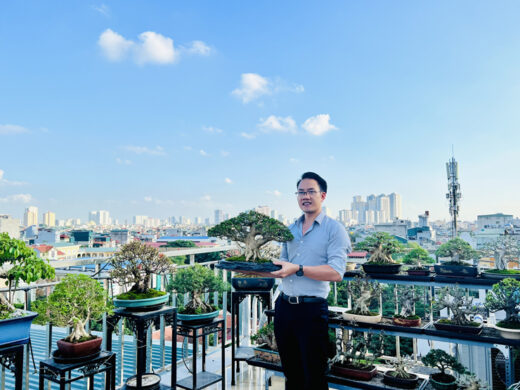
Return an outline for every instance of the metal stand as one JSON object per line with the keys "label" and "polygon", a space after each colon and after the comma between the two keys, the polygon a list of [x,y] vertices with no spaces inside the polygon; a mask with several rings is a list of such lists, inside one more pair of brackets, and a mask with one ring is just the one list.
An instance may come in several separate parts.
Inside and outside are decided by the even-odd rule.
{"label": "metal stand", "polygon": [[23,366],[24,346],[28,343],[29,339],[20,344],[8,344],[0,347],[0,364],[11,371],[15,374],[15,390],[22,390],[23,382]]}
{"label": "metal stand", "polygon": [[271,290],[263,291],[235,291],[231,293],[231,334],[232,346],[231,373],[232,377],[231,381],[231,385],[235,385],[235,363],[236,365],[236,371],[239,372],[240,368],[239,363],[235,362],[245,361],[253,356],[253,349],[249,347],[240,347],[239,316],[239,304],[248,296],[257,296],[269,310],[272,306],[271,302],[272,294]]}

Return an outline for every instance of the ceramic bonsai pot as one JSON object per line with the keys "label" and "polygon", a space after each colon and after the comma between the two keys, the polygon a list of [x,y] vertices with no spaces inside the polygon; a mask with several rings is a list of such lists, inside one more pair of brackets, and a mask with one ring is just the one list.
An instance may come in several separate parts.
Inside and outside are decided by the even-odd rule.
{"label": "ceramic bonsai pot", "polygon": [[273,350],[267,349],[267,344],[262,344],[262,345],[255,347],[253,347],[254,352],[254,356],[266,361],[277,364],[281,363],[280,362],[280,356],[278,352]]}
{"label": "ceramic bonsai pot", "polygon": [[157,390],[161,388],[160,382],[161,378],[158,374],[152,373],[145,373],[141,375],[141,387],[138,387],[137,378],[137,374],[127,379],[126,384],[126,388],[129,389],[153,390]]}
{"label": "ceramic bonsai pot", "polygon": [[393,323],[396,325],[408,327],[415,327],[420,326],[421,322],[421,318],[411,319],[393,316]]}
{"label": "ceramic bonsai pot", "polygon": [[515,279],[520,280],[520,274],[512,274],[493,272],[483,271],[481,274],[483,278],[490,279],[501,280],[507,278],[511,278]]}
{"label": "ceramic bonsai pot", "polygon": [[428,269],[408,269],[407,272],[408,275],[413,276],[426,276],[430,275],[431,271]]}
{"label": "ceramic bonsai pot", "polygon": [[482,322],[479,326],[471,326],[459,325],[447,323],[439,322],[442,320],[438,320],[434,322],[434,327],[438,330],[448,331],[451,332],[471,334],[476,335],[480,334],[483,328]]}
{"label": "ceramic bonsai pot", "polygon": [[267,291],[271,290],[275,282],[275,278],[257,278],[253,277],[253,278],[244,277],[244,278],[239,277],[235,277],[231,279],[232,286],[238,291]]}
{"label": "ceramic bonsai pot", "polygon": [[332,372],[337,375],[353,379],[365,381],[369,381],[377,374],[377,370],[375,366],[371,366],[365,369],[362,369],[350,364],[333,364],[332,367]]}
{"label": "ceramic bonsai pot", "polygon": [[32,321],[39,315],[37,313],[28,311],[24,311],[24,315],[20,317],[13,318],[2,320],[0,320],[0,346],[10,344],[22,343],[27,340],[30,336],[30,329]]}
{"label": "ceramic bonsai pot", "polygon": [[177,315],[177,319],[185,323],[194,324],[202,324],[211,322],[218,316],[220,312],[219,310],[216,310],[208,313],[198,314],[186,314],[178,313]]}
{"label": "ceramic bonsai pot", "polygon": [[508,328],[499,326],[500,322],[495,325],[495,327],[503,338],[513,339],[517,340],[520,339],[520,329]]}
{"label": "ceramic bonsai pot", "polygon": [[57,345],[60,356],[65,357],[79,357],[91,355],[96,353],[100,351],[102,341],[102,337],[95,337],[93,339],[77,343],[73,343],[66,341],[63,339],[57,341]]}
{"label": "ceramic bonsai pot", "polygon": [[130,300],[114,298],[113,300],[114,306],[119,308],[123,308],[129,311],[145,311],[159,308],[168,302],[170,294],[166,293],[165,295],[160,296],[151,298]]}
{"label": "ceramic bonsai pot", "polygon": [[281,269],[281,265],[276,265],[271,262],[257,262],[235,261],[221,260],[214,266],[220,269],[224,269],[237,272],[245,271],[268,272],[272,272]]}
{"label": "ceramic bonsai pot", "polygon": [[365,323],[378,323],[382,320],[382,315],[380,314],[372,316],[368,315],[359,315],[350,313],[346,311],[342,313],[343,317],[343,319],[349,321],[353,321]]}
{"label": "ceramic bonsai pot", "polygon": [[478,275],[478,267],[471,265],[449,265],[437,264],[433,266],[435,271],[436,275],[451,276],[474,277]]}
{"label": "ceramic bonsai pot", "polygon": [[402,378],[391,375],[396,371],[388,371],[384,373],[383,382],[387,385],[394,387],[408,389],[412,389],[416,388],[419,380],[418,376],[414,374],[409,374],[412,376],[409,378]]}
{"label": "ceramic bonsai pot", "polygon": [[400,271],[402,264],[374,264],[366,263],[361,265],[365,273],[370,274],[396,274]]}
{"label": "ceramic bonsai pot", "polygon": [[430,375],[430,383],[433,388],[439,390],[457,390],[458,387],[456,378],[452,375],[448,374],[435,373],[435,374]]}

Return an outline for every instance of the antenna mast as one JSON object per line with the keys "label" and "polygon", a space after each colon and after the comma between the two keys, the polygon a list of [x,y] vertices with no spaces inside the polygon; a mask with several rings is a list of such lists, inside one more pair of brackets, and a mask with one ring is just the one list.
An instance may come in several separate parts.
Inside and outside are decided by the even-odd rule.
{"label": "antenna mast", "polygon": [[457,219],[459,212],[459,201],[461,198],[460,185],[458,181],[458,164],[453,156],[446,164],[447,175],[448,183],[448,192],[445,197],[449,200],[449,210],[452,217],[452,238],[457,237]]}

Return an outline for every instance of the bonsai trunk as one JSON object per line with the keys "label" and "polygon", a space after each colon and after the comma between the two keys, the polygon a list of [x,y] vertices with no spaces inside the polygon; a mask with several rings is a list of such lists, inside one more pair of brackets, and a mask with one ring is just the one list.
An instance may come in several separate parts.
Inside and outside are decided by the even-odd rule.
{"label": "bonsai trunk", "polygon": [[212,310],[214,308],[209,304],[204,302],[200,296],[200,293],[194,292],[193,291],[192,298],[188,304],[186,305],[186,309],[190,309],[194,311],[195,312],[198,308],[202,308],[203,312],[208,312]]}
{"label": "bonsai trunk", "polygon": [[74,324],[73,329],[71,332],[64,340],[70,342],[78,342],[81,338],[88,337],[92,336],[88,333],[87,333],[84,326],[88,320],[88,319],[83,323],[80,319],[74,318]]}
{"label": "bonsai trunk", "polygon": [[0,293],[0,302],[1,304],[6,306],[7,307],[9,311],[14,311],[17,309],[9,302],[10,301],[6,299],[4,295]]}
{"label": "bonsai trunk", "polygon": [[143,276],[143,278],[136,282],[132,287],[130,291],[141,294],[147,293],[149,289],[150,279],[150,275],[147,274]]}

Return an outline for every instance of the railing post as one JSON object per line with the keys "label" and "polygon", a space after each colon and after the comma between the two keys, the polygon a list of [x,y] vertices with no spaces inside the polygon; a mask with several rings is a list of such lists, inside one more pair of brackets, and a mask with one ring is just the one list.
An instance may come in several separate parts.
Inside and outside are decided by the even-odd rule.
{"label": "railing post", "polygon": [[[160,315],[160,350],[159,355],[160,367],[164,369],[165,363],[165,320],[164,315]],[[173,327],[176,324],[172,324]]]}

